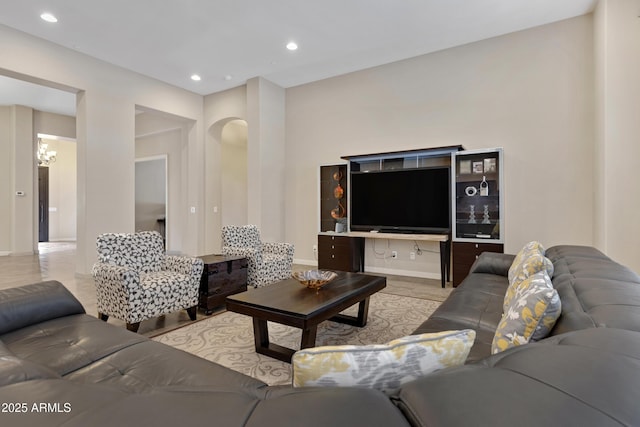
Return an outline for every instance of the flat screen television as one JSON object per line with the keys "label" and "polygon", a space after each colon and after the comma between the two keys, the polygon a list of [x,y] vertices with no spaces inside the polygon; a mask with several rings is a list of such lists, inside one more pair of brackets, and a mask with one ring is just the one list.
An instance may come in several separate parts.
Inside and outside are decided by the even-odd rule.
{"label": "flat screen television", "polygon": [[450,204],[450,167],[435,167],[431,168],[409,169],[369,172],[351,172],[350,203],[350,230],[355,231],[372,231],[402,233],[442,234],[450,232],[451,225]]}

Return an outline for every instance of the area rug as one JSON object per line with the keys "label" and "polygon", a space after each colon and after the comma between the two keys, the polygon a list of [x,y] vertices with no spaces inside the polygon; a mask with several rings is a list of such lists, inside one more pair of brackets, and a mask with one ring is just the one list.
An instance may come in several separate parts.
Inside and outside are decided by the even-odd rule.
{"label": "area rug", "polygon": [[[251,317],[231,312],[225,312],[152,338],[155,340],[217,363],[260,380],[270,385],[282,385],[291,383],[291,368],[290,364],[255,353],[252,323]],[[350,344],[356,345],[379,344],[410,334],[418,326],[441,304],[435,301],[381,293],[377,293],[371,296],[367,326],[360,328],[334,322],[324,322],[319,325],[316,340],[316,346]],[[298,350],[302,333],[300,329],[269,322],[269,334],[271,342]],[[343,312],[347,314],[356,315],[357,305]]]}

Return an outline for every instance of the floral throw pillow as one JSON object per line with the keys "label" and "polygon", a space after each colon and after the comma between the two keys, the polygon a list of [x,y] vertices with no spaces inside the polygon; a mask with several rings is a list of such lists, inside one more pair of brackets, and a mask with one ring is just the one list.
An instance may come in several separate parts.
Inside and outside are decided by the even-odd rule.
{"label": "floral throw pillow", "polygon": [[498,353],[512,347],[525,344],[531,341],[537,341],[547,336],[555,324],[561,313],[561,301],[557,292],[553,287],[545,270],[526,279],[522,283],[522,292],[513,299],[501,319],[496,330],[492,344],[492,354]]}
{"label": "floral throw pillow", "polygon": [[459,330],[408,336],[380,345],[355,346],[351,345],[318,347],[297,351],[292,358],[293,387],[312,386],[351,386],[373,388],[387,392],[391,392],[407,382],[429,373],[446,367],[462,365],[466,359],[475,339],[475,330]]}
{"label": "floral throw pillow", "polygon": [[513,298],[520,294],[522,290],[527,287],[522,285],[522,282],[531,276],[545,270],[549,277],[553,277],[554,267],[552,262],[544,256],[545,250],[543,246],[538,242],[532,241],[523,247],[514,260],[509,270],[508,276],[509,280],[509,286],[506,291],[503,306],[505,313]]}

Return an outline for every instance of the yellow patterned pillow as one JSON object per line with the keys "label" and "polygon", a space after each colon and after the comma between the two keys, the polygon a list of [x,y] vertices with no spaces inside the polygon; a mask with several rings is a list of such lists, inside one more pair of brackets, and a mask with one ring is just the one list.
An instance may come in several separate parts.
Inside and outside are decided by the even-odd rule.
{"label": "yellow patterned pillow", "polygon": [[521,283],[529,277],[542,271],[546,271],[549,277],[553,277],[554,268],[553,264],[549,259],[544,256],[546,250],[539,242],[533,241],[523,247],[514,260],[509,270],[508,276],[509,278],[509,285],[505,294],[503,305],[503,312],[505,312],[513,299],[524,291],[526,287]]}
{"label": "yellow patterned pillow", "polygon": [[509,283],[513,283],[515,278],[521,271],[525,260],[533,255],[540,255],[544,256],[546,251],[543,245],[536,241],[532,241],[523,246],[523,247],[517,254],[509,270],[508,275]]}
{"label": "yellow patterned pillow", "polygon": [[355,386],[373,388],[388,392],[398,388],[402,384],[434,371],[447,367],[462,365],[466,359],[475,339],[475,330],[459,330],[408,336],[391,341],[384,345],[355,346],[351,345],[318,347],[297,351],[292,358],[293,387],[312,386]]}
{"label": "yellow patterned pillow", "polygon": [[492,345],[492,354],[498,353],[509,348],[545,338],[551,331],[561,313],[561,301],[557,292],[553,287],[550,279],[546,272],[542,271],[524,280],[522,293],[515,297],[503,315],[495,333]]}

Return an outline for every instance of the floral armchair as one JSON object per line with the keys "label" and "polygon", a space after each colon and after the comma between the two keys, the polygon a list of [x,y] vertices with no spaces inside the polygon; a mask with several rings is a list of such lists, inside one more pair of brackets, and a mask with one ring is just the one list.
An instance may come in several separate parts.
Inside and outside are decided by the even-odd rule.
{"label": "floral armchair", "polygon": [[156,231],[145,231],[133,234],[109,233],[100,235],[97,239],[98,262],[93,266],[92,272],[95,280],[98,312],[99,318],[105,321],[111,316],[125,321],[129,330],[136,332],[141,321],[186,308],[191,320],[195,320],[199,293],[199,285],[204,263],[198,258],[165,255],[162,236]]}
{"label": "floral armchair", "polygon": [[243,226],[223,226],[222,231],[222,251],[224,255],[245,256],[248,261],[248,286],[261,287],[291,277],[291,270],[293,261],[294,245],[289,243],[265,243],[261,242],[259,229],[254,225],[247,225]]}

